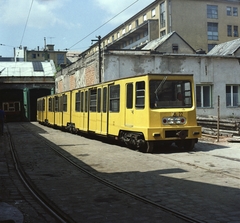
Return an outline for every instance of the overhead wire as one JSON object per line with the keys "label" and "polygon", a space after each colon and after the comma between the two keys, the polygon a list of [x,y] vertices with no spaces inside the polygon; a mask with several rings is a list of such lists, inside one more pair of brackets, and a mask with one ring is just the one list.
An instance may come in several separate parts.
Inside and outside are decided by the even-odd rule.
{"label": "overhead wire", "polygon": [[137,2],[140,0],[137,0],[124,9],[110,19],[108,20],[100,26],[94,30],[86,36],[74,44],[70,47],[65,50],[68,50],[72,48],[85,39],[101,28],[114,19],[119,15],[125,11]]}
{"label": "overhead wire", "polygon": [[22,45],[23,40],[26,30],[26,28],[28,24],[29,19],[33,4],[34,0],[32,0],[30,8],[28,14],[27,18],[23,32],[20,44],[20,48]]}

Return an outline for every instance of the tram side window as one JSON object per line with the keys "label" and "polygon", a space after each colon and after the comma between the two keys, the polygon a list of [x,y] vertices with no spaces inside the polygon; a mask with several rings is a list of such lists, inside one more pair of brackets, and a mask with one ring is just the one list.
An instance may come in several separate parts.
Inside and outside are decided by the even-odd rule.
{"label": "tram side window", "polygon": [[80,100],[82,103],[80,105],[80,111],[83,112],[84,108],[83,104],[84,98],[84,92],[81,92],[81,94],[80,98],[81,96]]}
{"label": "tram side window", "polygon": [[109,110],[112,112],[119,112],[120,110],[120,85],[112,85],[114,86],[110,86],[110,105]]}
{"label": "tram side window", "polygon": [[136,108],[142,108],[142,110],[145,106],[145,82],[143,81],[139,82],[137,82],[136,85]]}
{"label": "tram side window", "polygon": [[56,95],[55,97],[55,107],[54,111],[59,111],[59,99]]}
{"label": "tram side window", "polygon": [[62,98],[63,102],[63,106],[62,110],[65,112],[67,112],[67,95],[63,95]]}
{"label": "tram side window", "polygon": [[97,90],[95,89],[91,89],[90,92],[90,105],[89,110],[92,112],[96,112],[97,102]]}
{"label": "tram side window", "polygon": [[48,105],[48,111],[53,111],[53,105],[52,101],[53,103],[52,98],[49,98],[49,104],[48,102],[49,107]]}
{"label": "tram side window", "polygon": [[43,99],[42,102],[42,111],[45,111],[45,99]]}
{"label": "tram side window", "polygon": [[59,111],[62,112],[63,110],[63,96],[59,97]]}
{"label": "tram side window", "polygon": [[88,110],[88,91],[85,91],[85,112],[89,111]]}
{"label": "tram side window", "polygon": [[77,92],[75,95],[75,110],[76,112],[80,112],[80,107],[81,103],[80,92]]}
{"label": "tram side window", "polygon": [[103,92],[103,112],[106,113],[107,111],[107,87],[104,87]]}
{"label": "tram side window", "polygon": [[102,91],[100,87],[97,91],[98,91],[97,96],[97,112],[100,113],[101,111],[101,93]]}
{"label": "tram side window", "polygon": [[127,107],[128,109],[132,109],[133,107],[133,85],[134,84],[131,83],[127,84],[127,92],[126,99],[127,101],[126,100]]}

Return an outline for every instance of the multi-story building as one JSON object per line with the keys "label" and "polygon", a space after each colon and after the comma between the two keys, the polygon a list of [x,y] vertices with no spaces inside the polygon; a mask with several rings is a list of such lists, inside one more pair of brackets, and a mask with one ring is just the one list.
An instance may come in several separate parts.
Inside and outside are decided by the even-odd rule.
{"label": "multi-story building", "polygon": [[[204,0],[156,0],[112,31],[102,38],[102,46],[111,49],[133,49],[140,48],[148,42],[161,37],[173,31],[175,31],[196,50],[201,49],[207,52],[211,50],[215,45],[235,39],[239,38],[239,34],[240,20],[239,16],[240,4],[240,0],[214,0],[210,1]],[[88,50],[89,52],[93,50],[97,52],[98,48],[97,43],[94,46]]]}
{"label": "multi-story building", "polygon": [[45,49],[40,49],[39,47],[36,49],[32,50],[24,49],[25,51],[24,53],[26,58],[25,59],[26,61],[37,62],[41,62],[53,60],[56,67],[57,68],[61,66],[61,65],[65,65],[68,63],[67,60],[67,51],[55,51],[54,49],[54,45],[52,44],[48,44],[43,48]]}

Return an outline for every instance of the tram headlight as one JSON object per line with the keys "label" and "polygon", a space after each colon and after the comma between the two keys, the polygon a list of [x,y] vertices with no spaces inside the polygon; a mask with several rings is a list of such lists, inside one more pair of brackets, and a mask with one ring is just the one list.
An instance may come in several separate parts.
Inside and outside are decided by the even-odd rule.
{"label": "tram headlight", "polygon": [[186,123],[186,118],[184,117],[165,117],[162,119],[162,123],[166,125],[169,124],[167,125],[172,125],[176,124],[178,125],[182,125]]}

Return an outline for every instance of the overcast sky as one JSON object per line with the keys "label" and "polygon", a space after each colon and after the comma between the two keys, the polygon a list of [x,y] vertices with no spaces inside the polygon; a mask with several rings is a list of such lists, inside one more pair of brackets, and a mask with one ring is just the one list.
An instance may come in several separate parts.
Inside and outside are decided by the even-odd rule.
{"label": "overcast sky", "polygon": [[[69,0],[0,0],[1,9],[0,18],[0,56],[7,57],[13,57],[13,47],[25,46],[29,49],[37,49],[38,45],[41,50],[44,46],[44,37],[46,37],[47,44],[55,44],[55,50],[63,50],[68,49],[72,51],[85,51],[91,44],[91,40],[100,35],[103,37],[115,28],[154,1],[155,0]],[[101,26],[110,20],[105,26]],[[116,16],[118,14],[124,10],[120,15]]]}

